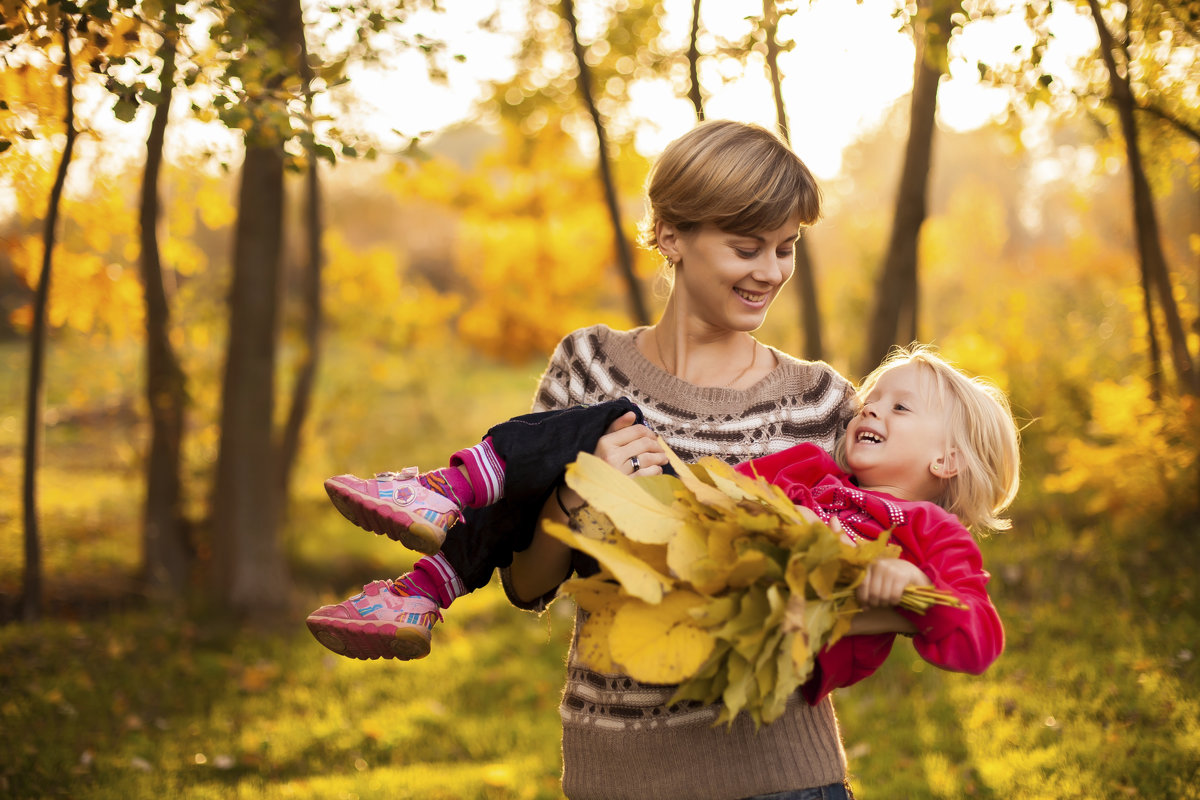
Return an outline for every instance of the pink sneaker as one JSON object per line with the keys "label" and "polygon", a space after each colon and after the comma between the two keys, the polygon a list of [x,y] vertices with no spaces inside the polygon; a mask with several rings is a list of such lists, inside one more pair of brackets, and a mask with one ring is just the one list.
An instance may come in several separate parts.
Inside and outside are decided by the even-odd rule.
{"label": "pink sneaker", "polygon": [[378,658],[408,660],[423,658],[430,653],[431,630],[435,622],[441,620],[441,615],[434,601],[422,595],[403,595],[393,590],[393,580],[379,580],[365,585],[361,593],[340,603],[321,607],[307,617],[306,624],[317,640],[330,650],[348,657],[365,660]]}
{"label": "pink sneaker", "polygon": [[415,551],[431,555],[439,552],[449,526],[462,515],[459,504],[422,484],[417,467],[409,467],[402,471],[378,473],[374,479],[361,479],[351,475],[339,475],[326,480],[324,486],[335,507],[345,518],[367,531],[388,536]]}

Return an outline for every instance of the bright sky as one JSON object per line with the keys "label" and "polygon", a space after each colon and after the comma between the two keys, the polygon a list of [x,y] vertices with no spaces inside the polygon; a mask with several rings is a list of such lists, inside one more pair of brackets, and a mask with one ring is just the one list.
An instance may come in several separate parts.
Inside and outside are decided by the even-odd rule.
{"label": "bright sky", "polygon": [[[779,57],[794,147],[820,177],[833,177],[840,169],[843,148],[882,119],[891,105],[911,90],[913,65],[912,41],[889,15],[895,0],[815,0],[784,21],[780,36],[797,42],[794,50]],[[374,129],[382,134],[394,128],[411,136],[468,118],[483,81],[512,74],[508,56],[516,45],[507,31],[519,30],[524,20],[520,5],[497,0],[480,0],[428,17],[426,29],[466,55],[466,62],[451,64],[449,86],[436,86],[425,80],[423,58],[410,54],[399,58],[396,67],[404,73],[403,98],[396,98],[396,73],[355,77],[365,98],[388,98],[386,103],[374,103]],[[967,34],[956,40],[956,51],[969,53],[970,59],[953,63],[951,75],[939,88],[939,117],[943,126],[963,130],[977,127],[1005,108],[1002,93],[979,85],[974,60],[1000,60],[1029,35],[1018,17],[1007,21],[969,25]],[[764,68],[752,62],[743,73],[709,60],[702,62],[702,82],[712,94],[706,100],[706,114],[774,125],[774,106]],[[652,154],[694,124],[691,105],[664,83],[633,86],[630,93],[634,115],[646,121],[639,126],[638,147]],[[703,5],[704,26],[732,38],[747,27],[746,15],[761,14],[761,0],[711,0]],[[667,31],[680,50],[685,48],[692,3],[677,0],[668,4]],[[500,7],[500,33],[483,33],[477,21],[495,10]],[[1079,25],[1064,21],[1067,39],[1077,38]],[[587,3],[580,3],[580,15],[586,14]]]}

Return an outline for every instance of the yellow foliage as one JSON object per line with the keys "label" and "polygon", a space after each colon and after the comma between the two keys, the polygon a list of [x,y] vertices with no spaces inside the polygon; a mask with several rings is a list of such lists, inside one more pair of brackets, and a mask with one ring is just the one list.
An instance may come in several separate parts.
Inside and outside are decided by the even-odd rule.
{"label": "yellow foliage", "polygon": [[1083,435],[1070,435],[1056,439],[1059,471],[1044,478],[1046,491],[1076,495],[1090,514],[1105,514],[1118,521],[1132,521],[1145,516],[1160,516],[1200,505],[1196,492],[1200,471],[1197,443],[1200,439],[1200,415],[1195,397],[1166,396],[1156,403],[1151,397],[1149,383],[1139,377],[1129,377],[1122,381],[1099,381],[1090,389],[1090,421]]}
{"label": "yellow foliage", "polygon": [[[547,522],[545,532],[595,558],[602,567],[599,575],[563,584],[587,615],[578,634],[578,656],[597,671],[622,671],[643,682],[680,685],[674,698],[725,703],[717,722],[728,722],[745,709],[758,724],[779,718],[791,693],[811,675],[817,651],[844,635],[857,608],[853,592],[872,560],[897,553],[885,538],[855,548],[809,512],[797,509],[778,488],[740,474],[716,458],[690,466],[684,464],[662,443],[679,476],[656,476],[647,491],[602,460],[585,454],[567,469],[566,483],[589,502],[585,510],[576,514],[572,527]],[[909,607],[920,610],[933,603],[958,604],[953,598],[933,591]]]}
{"label": "yellow foliage", "polygon": [[327,316],[344,332],[372,338],[396,347],[405,347],[417,342],[441,338],[446,323],[459,308],[458,297],[439,293],[422,280],[408,273],[403,257],[394,250],[376,247],[363,251],[354,250],[335,230],[326,234],[324,244],[327,260],[325,271]]}

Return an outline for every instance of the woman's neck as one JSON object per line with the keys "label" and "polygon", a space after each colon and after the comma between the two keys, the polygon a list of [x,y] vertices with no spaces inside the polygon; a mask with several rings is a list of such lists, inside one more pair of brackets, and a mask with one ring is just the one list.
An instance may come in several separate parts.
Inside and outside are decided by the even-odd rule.
{"label": "woman's neck", "polygon": [[768,371],[774,367],[773,359],[766,359],[759,352],[761,347],[749,332],[726,329],[706,329],[693,320],[691,325],[681,323],[669,304],[658,324],[649,329],[642,345],[643,355],[672,375],[695,386],[741,388],[758,380],[763,367]]}

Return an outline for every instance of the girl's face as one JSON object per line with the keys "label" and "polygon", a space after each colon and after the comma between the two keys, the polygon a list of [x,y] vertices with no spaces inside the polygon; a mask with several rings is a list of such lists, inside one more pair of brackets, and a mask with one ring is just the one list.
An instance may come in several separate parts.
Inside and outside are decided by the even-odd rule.
{"label": "girl's face", "polygon": [[756,330],[762,325],[769,307],[794,270],[794,253],[800,222],[798,214],[779,228],[750,235],[729,233],[707,223],[689,232],[679,232],[666,225],[659,244],[665,254],[678,264],[673,292],[690,321],[715,332]]}
{"label": "girl's face", "polygon": [[859,413],[851,420],[847,428],[845,450],[846,461],[861,487],[884,491],[900,499],[933,501],[939,496],[943,480],[953,475],[956,469],[953,451],[949,449],[946,413],[937,392],[934,377],[921,364],[907,363],[885,371],[864,399]]}

